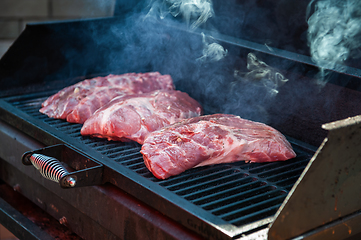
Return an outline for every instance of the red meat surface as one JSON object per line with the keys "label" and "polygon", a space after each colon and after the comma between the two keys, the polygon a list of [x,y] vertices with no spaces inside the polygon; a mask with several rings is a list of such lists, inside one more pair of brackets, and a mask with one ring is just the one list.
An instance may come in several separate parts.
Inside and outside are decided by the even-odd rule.
{"label": "red meat surface", "polygon": [[83,123],[99,108],[107,103],[112,99],[119,96],[149,92],[160,89],[166,89],[170,90],[174,89],[172,78],[168,75],[162,75],[157,72],[152,72],[148,73],[130,73],[119,75],[109,75],[105,77],[98,77],[85,80],[71,86],[65,88],[53,95],[43,102],[40,112],[45,114],[52,118],[61,119],[65,119],[69,122],[78,123]]}
{"label": "red meat surface", "polygon": [[237,116],[226,114],[215,114],[197,117],[189,119],[173,124],[151,133],[145,140],[141,149],[145,164],[150,171],[159,179],[165,179],[171,176],[177,175],[188,169],[198,166],[209,165],[223,163],[229,163],[237,161],[261,162],[284,161],[295,157],[296,155],[290,144],[282,134],[273,128],[265,124],[243,119]]}
{"label": "red meat surface", "polygon": [[173,123],[184,119],[201,115],[202,109],[200,104],[186,93],[174,90],[158,90],[153,92],[128,96],[118,97],[114,99],[96,111],[90,118],[86,120],[81,130],[81,135],[88,135],[96,137],[105,138],[109,140],[124,141],[132,140],[142,144],[147,135],[151,132]]}

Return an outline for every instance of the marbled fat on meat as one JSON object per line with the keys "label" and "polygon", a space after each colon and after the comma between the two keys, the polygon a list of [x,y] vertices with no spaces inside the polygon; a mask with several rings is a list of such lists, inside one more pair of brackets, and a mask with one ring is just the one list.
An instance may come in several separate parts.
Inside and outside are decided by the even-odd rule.
{"label": "marbled fat on meat", "polygon": [[96,137],[105,138],[109,140],[124,141],[132,140],[142,144],[147,135],[151,132],[173,123],[184,119],[201,115],[202,111],[200,104],[186,93],[174,90],[158,90],[153,92],[128,96],[118,97],[114,99],[96,111],[93,116],[86,120],[81,130],[81,135],[88,135]]}
{"label": "marbled fat on meat", "polygon": [[296,155],[290,144],[282,134],[273,128],[265,124],[243,119],[237,116],[226,114],[215,114],[197,117],[189,119],[176,123],[157,131],[152,132],[145,140],[141,150],[145,164],[150,171],[159,179],[165,179],[171,176],[177,175],[188,169],[199,166],[223,163],[229,163],[237,161],[261,162],[284,161],[295,157]]}
{"label": "marbled fat on meat", "polygon": [[105,77],[97,77],[92,79],[88,79],[63,89],[48,98],[42,105],[40,111],[52,118],[65,119],[69,122],[78,123],[83,123],[99,108],[107,103],[115,97],[149,92],[160,89],[174,90],[174,87],[172,79],[169,75],[162,75],[157,72],[151,72],[149,73],[130,73],[119,75],[113,75],[111,74]]}

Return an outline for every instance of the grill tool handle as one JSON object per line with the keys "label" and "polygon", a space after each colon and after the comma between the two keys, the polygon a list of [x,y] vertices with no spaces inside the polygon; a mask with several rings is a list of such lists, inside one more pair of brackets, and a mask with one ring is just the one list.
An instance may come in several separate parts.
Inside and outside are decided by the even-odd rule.
{"label": "grill tool handle", "polygon": [[[107,179],[103,178],[104,165],[70,146],[63,144],[58,144],[46,147],[37,150],[25,152],[22,157],[22,163],[25,165],[33,165],[45,178],[59,183],[61,188],[69,188],[89,186],[99,185],[105,183]],[[62,163],[66,164],[69,168],[65,168]],[[72,171],[68,172],[68,169],[72,169]]]}
{"label": "grill tool handle", "polygon": [[60,161],[55,158],[47,156],[42,154],[32,153],[28,153],[23,156],[22,160],[25,165],[30,165],[32,164],[41,174],[41,175],[47,179],[54,181],[58,183],[63,187],[75,187],[76,183],[76,180],[71,176],[67,176],[69,173],[63,166],[60,162]]}

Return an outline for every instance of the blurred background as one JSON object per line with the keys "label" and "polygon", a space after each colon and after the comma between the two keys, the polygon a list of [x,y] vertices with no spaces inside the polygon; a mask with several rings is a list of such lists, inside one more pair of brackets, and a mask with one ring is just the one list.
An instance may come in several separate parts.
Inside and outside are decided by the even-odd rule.
{"label": "blurred background", "polygon": [[[0,59],[14,41],[21,33],[27,24],[31,23],[53,21],[57,21],[77,19],[96,18],[113,16],[115,3],[115,0],[34,0],[0,0]],[[0,240],[8,240],[17,239],[1,225],[0,226]]]}
{"label": "blurred background", "polygon": [[28,23],[65,20],[90,18],[107,17],[112,16],[114,12],[115,0],[35,0],[0,0],[0,57],[5,53],[12,43],[19,35]]}

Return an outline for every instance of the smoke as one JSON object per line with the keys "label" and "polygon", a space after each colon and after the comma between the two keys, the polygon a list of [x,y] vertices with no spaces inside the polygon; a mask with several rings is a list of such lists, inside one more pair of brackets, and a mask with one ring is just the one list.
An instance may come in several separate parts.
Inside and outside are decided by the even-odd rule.
{"label": "smoke", "polygon": [[150,5],[151,5],[151,9],[150,9],[149,13],[154,14],[158,14],[160,18],[164,19],[169,13],[174,17],[182,17],[187,24],[191,29],[195,29],[207,22],[208,19],[214,15],[213,8],[211,0],[153,0]]}
{"label": "smoke", "polygon": [[234,73],[235,78],[243,82],[250,82],[257,85],[265,87],[268,91],[268,92],[272,98],[279,93],[278,88],[285,84],[288,80],[277,70],[271,67],[264,62],[258,59],[253,53],[249,53],[247,57],[247,68],[250,72],[242,72],[236,69]]}
{"label": "smoke", "polygon": [[[157,0],[151,2],[145,7],[129,13],[124,18],[120,18],[119,23],[111,25],[110,29],[99,32],[94,31],[94,40],[103,48],[109,50],[101,62],[103,66],[107,66],[109,72],[116,73],[157,71],[163,74],[170,74],[173,78],[176,89],[187,93],[202,104],[206,114],[219,112],[235,114],[245,118],[266,123],[269,119],[268,112],[278,99],[274,95],[283,95],[278,93],[280,86],[287,81],[276,69],[266,64],[267,59],[259,60],[252,54],[245,58],[241,48],[232,46],[225,41],[217,41],[218,32],[213,27],[213,22],[217,22],[220,16],[222,22],[228,24],[227,12],[217,16],[213,13],[213,9],[209,10],[212,5],[211,1],[192,1],[187,0],[175,2]],[[242,70],[235,78],[234,74],[235,66],[241,66]],[[204,4],[194,6],[189,3],[202,3]],[[273,61],[273,65],[278,65]]]}
{"label": "smoke", "polygon": [[[320,67],[320,84],[325,84],[326,80],[325,79],[326,74],[325,69],[333,69],[337,71],[341,71],[344,69],[344,65],[347,59],[360,57],[360,52],[361,40],[360,36],[361,32],[361,1],[357,0],[323,0],[319,1],[311,1],[308,7],[308,15],[310,15],[308,19],[308,41],[310,49],[310,53],[313,61]],[[313,6],[315,8],[311,16],[310,14]]]}
{"label": "smoke", "polygon": [[211,37],[205,37],[207,36],[203,33],[202,32],[203,52],[203,56],[197,59],[197,60],[202,61],[218,61],[224,58],[227,54],[228,50],[224,49],[221,45],[215,42],[210,43],[210,41],[214,41],[215,40]]}
{"label": "smoke", "polygon": [[[222,112],[236,114],[256,121],[267,122],[268,118],[267,110],[274,101],[275,97],[279,92],[278,88],[288,81],[280,72],[257,59],[254,54],[249,54],[247,60],[247,68],[249,72],[245,73],[234,74],[234,63],[235,59],[227,58],[228,50],[218,43],[212,36],[204,34],[203,30],[200,30],[202,38],[201,47],[198,40],[192,41],[189,37],[182,34],[178,36],[175,44],[167,57],[166,66],[171,67],[171,63],[177,62],[177,66],[162,72],[173,72],[172,76],[177,76],[175,79],[177,89],[187,91],[189,94],[202,102],[204,107],[210,109],[211,112]],[[221,22],[229,23],[224,17],[215,15],[211,0],[153,0],[150,5],[150,8],[145,19],[151,19],[155,17],[165,22],[172,21],[172,25],[177,24],[177,20],[182,20],[186,23],[187,29],[195,33],[198,27],[207,30],[211,28],[211,32],[213,36],[218,33],[217,29],[209,21],[211,17],[213,22],[219,24],[219,16]],[[159,49],[160,46],[151,46],[152,50]],[[158,65],[157,69],[164,69],[164,66]],[[232,54],[237,55],[238,53],[233,50]],[[158,64],[152,60],[154,66]],[[183,80],[178,82],[177,77]],[[158,29],[152,33],[160,32]],[[154,42],[147,40],[147,43]],[[201,50],[201,56],[198,55]],[[225,12],[226,15],[230,13]],[[155,52],[162,52],[158,50]],[[184,48],[185,45],[189,46]]]}
{"label": "smoke", "polygon": [[[204,26],[208,19],[214,16],[213,6],[211,0],[152,0],[150,4],[150,9],[146,17],[158,17],[164,21],[169,15],[175,18],[181,17],[186,23],[189,29],[193,31],[203,25]],[[197,59],[202,62],[207,61],[218,61],[222,59],[227,55],[227,51],[220,44],[215,42],[211,36],[207,36],[202,32],[203,51],[203,55]],[[212,32],[217,32],[214,28]]]}

